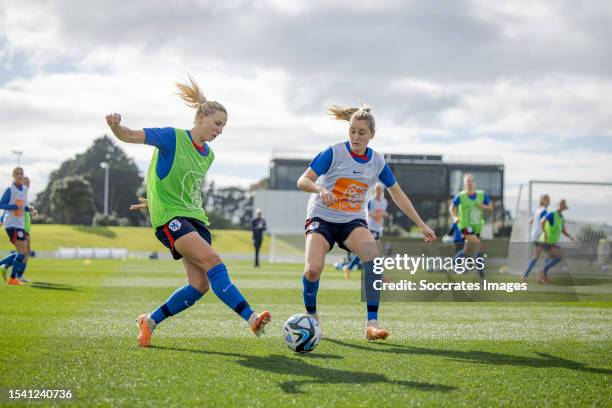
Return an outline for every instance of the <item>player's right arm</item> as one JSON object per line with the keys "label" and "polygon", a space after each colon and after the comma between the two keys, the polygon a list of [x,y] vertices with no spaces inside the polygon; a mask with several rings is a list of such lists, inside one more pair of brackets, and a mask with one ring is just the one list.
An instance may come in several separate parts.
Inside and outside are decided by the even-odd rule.
{"label": "player's right arm", "polygon": [[334,194],[326,190],[324,187],[317,184],[316,180],[319,176],[309,167],[300,177],[297,182],[297,187],[306,192],[311,193],[319,194],[322,200],[324,205],[330,206],[337,202],[337,199]]}
{"label": "player's right arm", "polygon": [[139,204],[132,204],[129,208],[130,211],[133,211],[147,209],[148,207],[148,200],[144,198],[140,197],[137,199],[139,200]]}
{"label": "player's right arm", "polygon": [[11,191],[10,188],[7,188],[2,196],[0,200],[0,209],[9,211],[16,210],[20,207],[19,206],[15,204],[9,204],[11,195]]}
{"label": "player's right arm", "polygon": [[333,151],[331,147],[320,153],[311,161],[308,169],[300,177],[297,182],[297,187],[306,192],[319,194],[324,205],[330,206],[337,202],[337,197],[322,186],[317,184],[316,181],[318,177],[326,173],[330,168],[333,158]]}
{"label": "player's right arm", "polygon": [[142,130],[134,130],[130,129],[125,126],[121,125],[121,115],[117,113],[112,113],[108,115],[107,114],[106,119],[107,123],[114,135],[120,140],[127,143],[141,144],[145,144],[145,132]]}
{"label": "player's right arm", "polygon": [[456,195],[451,202],[451,203],[449,207],[449,211],[454,222],[458,222],[458,219],[457,208],[460,202],[459,195]]}

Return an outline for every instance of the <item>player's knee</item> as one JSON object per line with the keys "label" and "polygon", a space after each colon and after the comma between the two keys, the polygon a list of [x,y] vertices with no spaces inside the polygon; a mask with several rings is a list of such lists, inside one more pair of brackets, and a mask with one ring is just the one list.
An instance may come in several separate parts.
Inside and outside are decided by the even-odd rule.
{"label": "player's knee", "polygon": [[213,267],[221,263],[222,263],[222,261],[220,257],[215,252],[214,254],[206,256],[201,257],[197,260],[196,264],[202,269],[206,271],[210,270]]}
{"label": "player's knee", "polygon": [[315,263],[306,263],[304,271],[304,273],[309,280],[313,281],[319,279],[320,276],[323,268],[323,264]]}
{"label": "player's knee", "polygon": [[205,294],[209,291],[210,287],[210,285],[208,281],[201,281],[203,282],[199,282],[190,285],[194,287],[194,288],[200,292],[200,293]]}

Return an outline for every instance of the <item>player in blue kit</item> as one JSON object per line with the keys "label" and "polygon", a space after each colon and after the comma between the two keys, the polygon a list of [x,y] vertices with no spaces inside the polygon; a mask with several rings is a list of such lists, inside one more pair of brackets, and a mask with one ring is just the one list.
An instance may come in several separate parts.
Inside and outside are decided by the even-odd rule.
{"label": "player in blue kit", "polygon": [[151,221],[157,237],[170,251],[174,259],[182,259],[189,283],[179,288],[161,305],[150,313],[140,315],[137,320],[140,332],[138,338],[140,347],[150,347],[153,330],[164,320],[179,313],[192,306],[211,288],[217,297],[246,321],[257,336],[263,333],[265,325],[270,322],[271,314],[267,310],[257,315],[230,279],[225,264],[211,246],[212,238],[208,228],[208,219],[202,206],[201,183],[214,159],[214,154],[208,143],[216,139],[222,132],[227,120],[227,112],[224,106],[218,102],[206,100],[195,81],[190,77],[190,84],[177,84],[179,95],[188,105],[196,110],[194,125],[191,130],[172,128],[157,128],[133,130],[121,125],[121,115],[114,113],[106,116],[107,123],[115,136],[124,142],[149,145],[156,147],[147,174],[147,201],[142,202],[148,207]]}
{"label": "player in blue kit", "polygon": [[534,268],[544,249],[543,243],[539,242],[539,238],[542,232],[541,222],[548,214],[547,208],[550,203],[550,198],[548,194],[545,194],[540,197],[540,205],[528,222],[531,224],[530,242],[531,242],[533,249],[533,255],[523,276],[523,280],[524,284],[528,281],[528,277],[532,269]]}
{"label": "player in blue kit", "polygon": [[2,263],[12,265],[11,275],[7,283],[10,285],[20,285],[22,278],[27,266],[27,260],[26,255],[28,250],[27,243],[27,235],[25,229],[26,220],[25,216],[26,212],[30,212],[35,213],[35,209],[29,206],[27,195],[29,189],[23,184],[24,172],[22,167],[16,167],[12,173],[14,182],[5,191],[0,199],[0,209],[5,210],[3,225],[11,242],[15,247],[16,253],[2,259]]}
{"label": "player in blue kit", "polygon": [[332,105],[328,111],[335,119],[349,122],[348,141],[337,143],[318,154],[311,162],[309,167],[298,180],[297,185],[302,190],[311,193],[308,205],[305,229],[306,243],[303,281],[303,296],[306,312],[318,320],[317,305],[317,296],[320,276],[324,266],[326,255],[336,242],[342,248],[352,251],[361,258],[364,270],[367,313],[365,336],[368,340],[387,339],[389,331],[378,326],[378,311],[381,292],[373,289],[374,281],[380,279],[373,271],[373,259],[379,255],[378,247],[367,225],[367,205],[376,181],[382,182],[388,190],[394,202],[421,230],[427,242],[433,242],[436,238],[435,233],[422,221],[411,202],[397,182],[390,168],[385,162],[382,156],[367,146],[375,134],[375,121],[369,107],[353,108]]}
{"label": "player in blue kit", "polygon": [[[463,178],[464,186],[465,189],[457,194],[453,199],[449,209],[454,221],[462,233],[465,241],[464,248],[455,255],[455,257],[468,256],[479,258],[483,257],[480,238],[480,234],[484,225],[484,210],[493,211],[493,205],[488,194],[482,190],[476,190],[475,178],[472,174],[466,173]],[[478,272],[481,280],[484,280],[484,268],[478,268]]]}

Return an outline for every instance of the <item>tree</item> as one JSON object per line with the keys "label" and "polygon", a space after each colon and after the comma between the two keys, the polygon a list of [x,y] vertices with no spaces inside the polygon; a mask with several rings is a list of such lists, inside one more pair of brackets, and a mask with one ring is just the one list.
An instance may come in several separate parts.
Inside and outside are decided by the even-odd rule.
{"label": "tree", "polygon": [[48,185],[36,198],[37,208],[42,215],[50,216],[58,222],[60,217],[56,217],[51,208],[51,196],[53,183],[61,178],[72,176],[80,176],[89,182],[93,191],[93,200],[95,212],[103,212],[104,206],[105,170],[100,167],[100,163],[105,162],[109,163],[109,213],[116,213],[117,217],[126,217],[132,225],[138,225],[144,220],[143,215],[139,212],[129,212],[129,205],[137,201],[137,190],[142,186],[143,180],[133,159],[127,156],[123,150],[114,144],[110,137],[105,135],[95,140],[92,145],[83,153],[77,154],[74,158],[64,161],[57,170],[51,172]]}
{"label": "tree", "polygon": [[93,196],[93,191],[90,184],[84,177],[78,176],[69,176],[54,181],[51,187],[50,202],[50,209],[53,214],[55,221],[66,224],[83,224],[90,225],[95,212]]}
{"label": "tree", "polygon": [[202,188],[203,196],[203,205],[211,223],[212,228],[241,228],[250,229],[250,225],[253,208],[253,193],[242,188],[230,186],[230,187],[217,188],[212,180],[210,182],[204,183]]}

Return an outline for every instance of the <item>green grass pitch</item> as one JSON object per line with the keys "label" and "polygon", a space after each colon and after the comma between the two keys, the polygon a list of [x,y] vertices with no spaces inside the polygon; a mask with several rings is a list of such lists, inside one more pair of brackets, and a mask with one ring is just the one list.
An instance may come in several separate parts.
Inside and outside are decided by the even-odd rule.
{"label": "green grass pitch", "polygon": [[295,355],[284,344],[281,333],[283,320],[301,310],[301,265],[266,265],[258,271],[243,262],[228,263],[231,277],[256,310],[269,309],[274,316],[265,338],[254,338],[246,324],[209,292],[197,305],[158,326],[150,349],[137,348],[135,320],[138,314],[152,310],[186,280],[179,261],[120,261],[32,260],[27,275],[37,283],[22,287],[0,286],[0,373],[1,405],[5,405],[7,389],[70,388],[75,396],[67,406],[388,406],[610,406],[612,393],[612,302],[540,303],[388,303],[381,306],[381,321],[392,333],[387,342],[369,343],[363,339],[365,307],[360,301],[358,278],[346,282],[337,271],[325,270],[321,283],[319,301],[324,340],[310,355]]}

